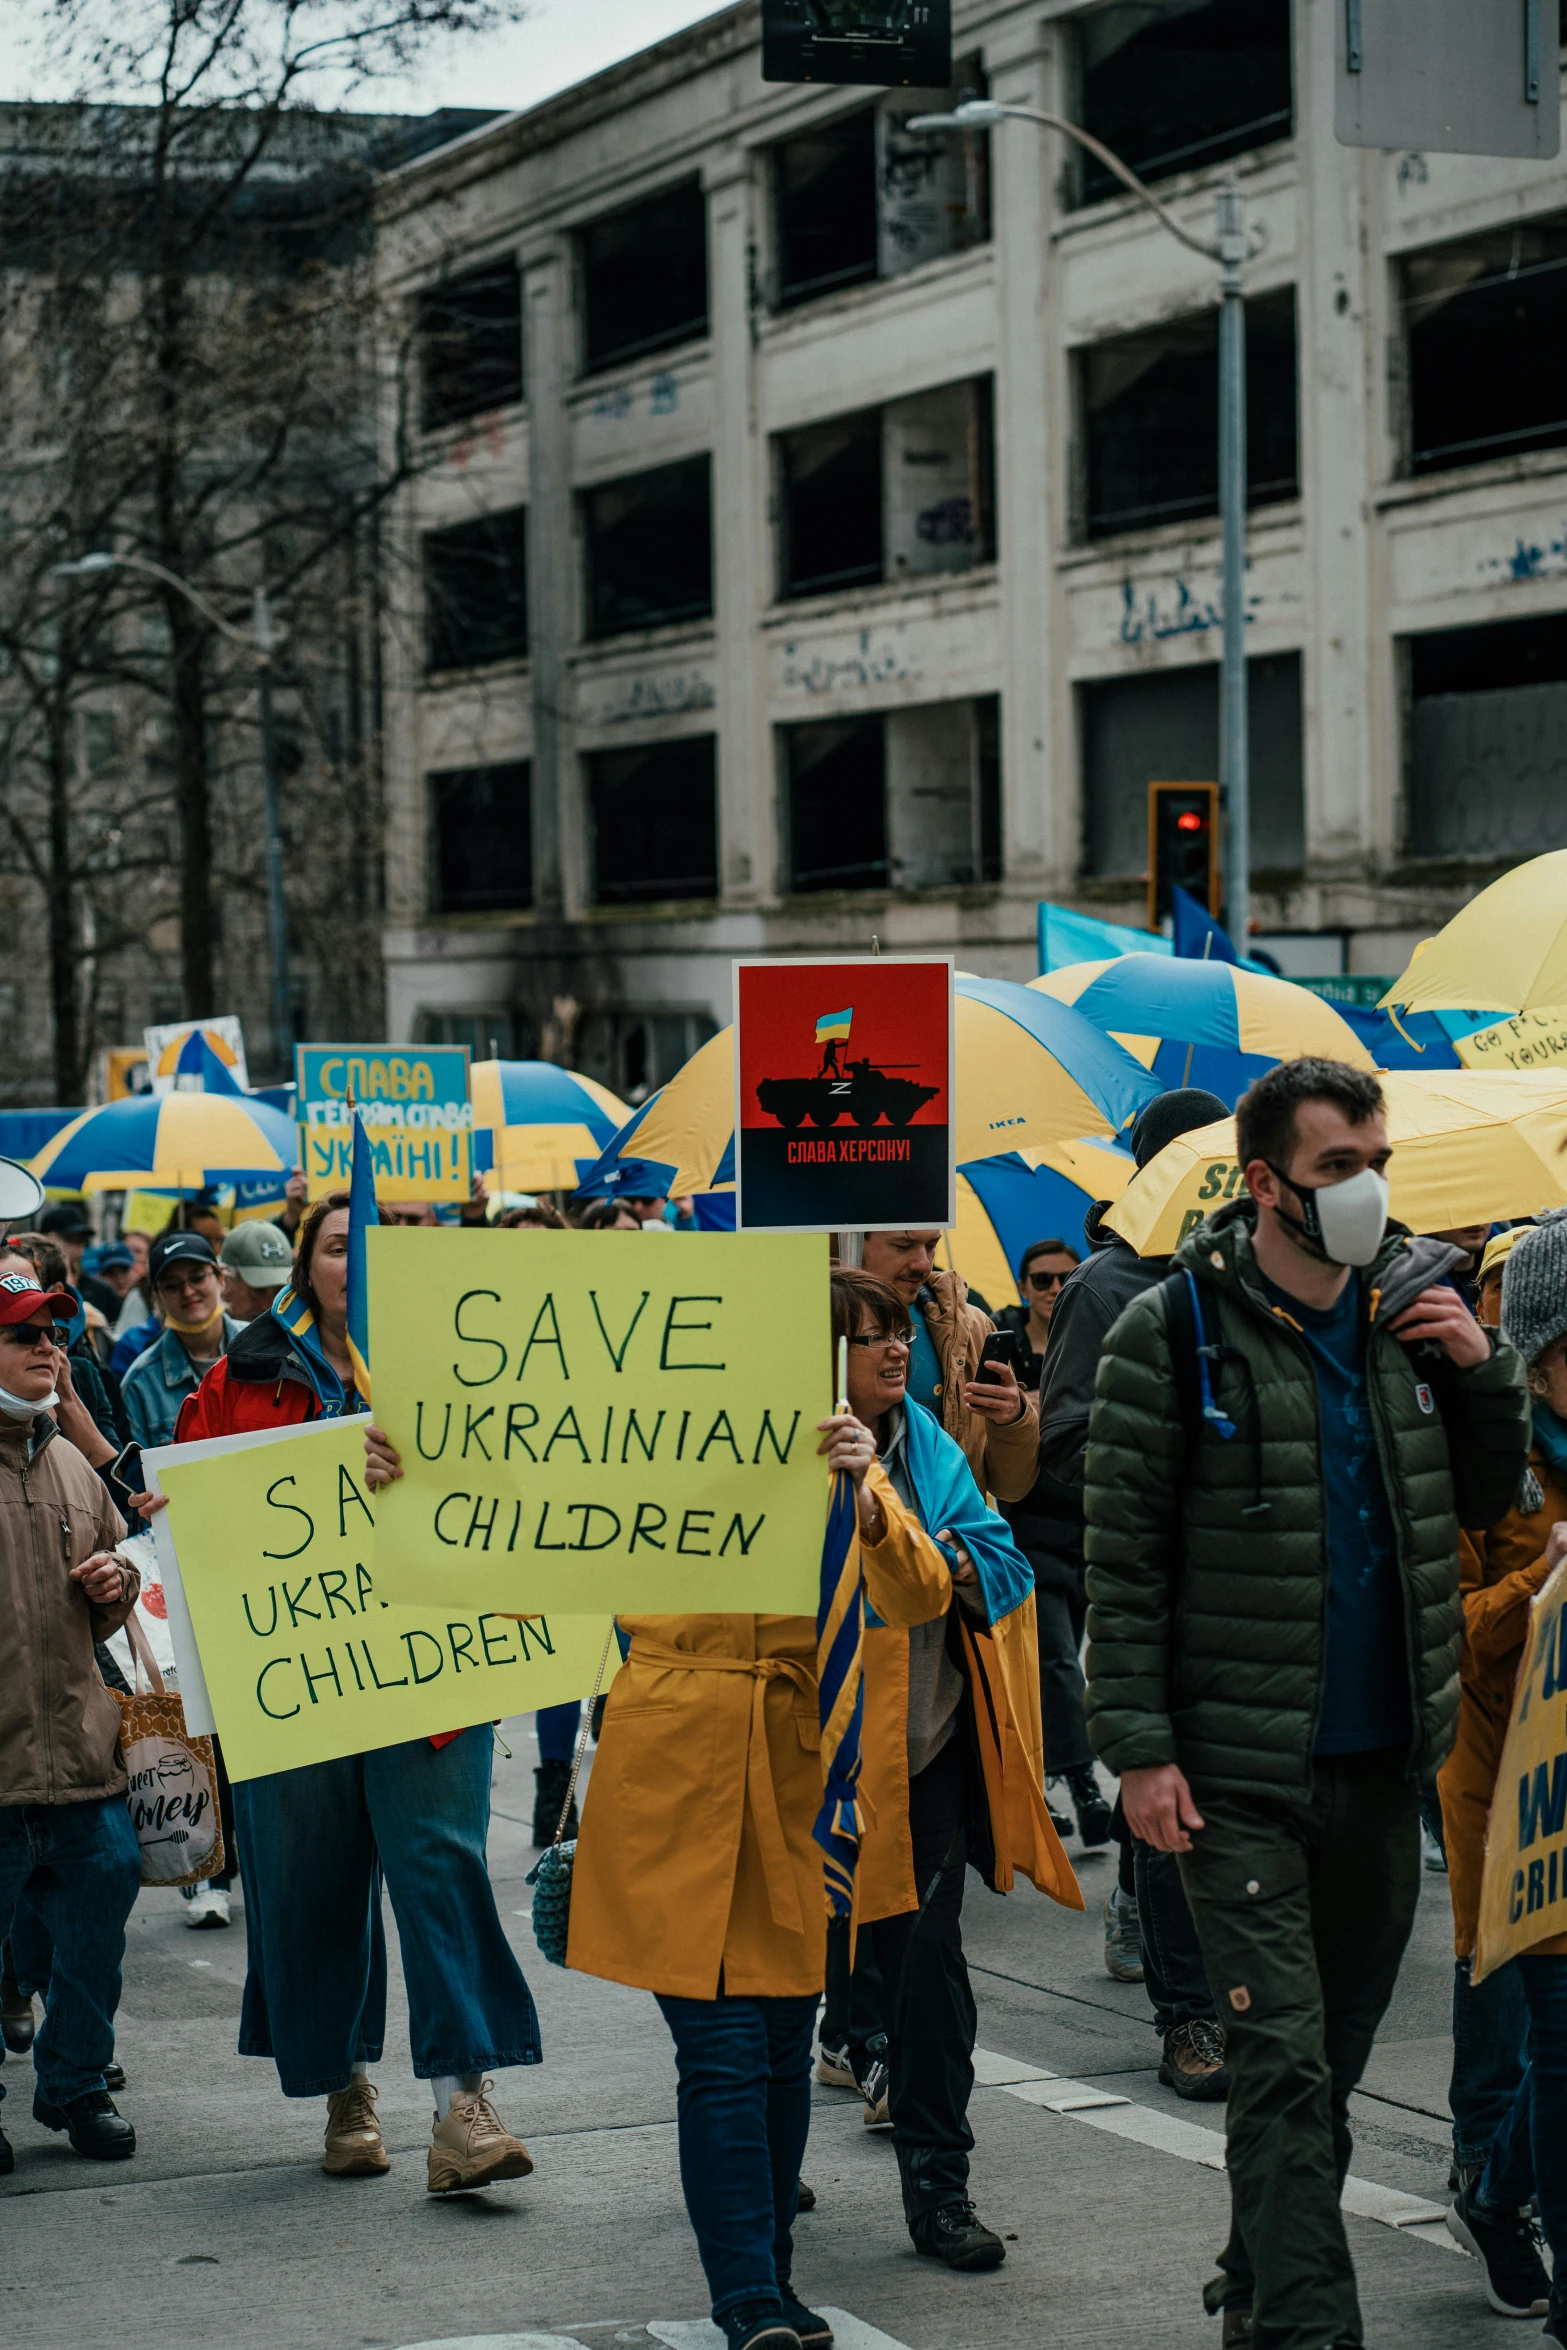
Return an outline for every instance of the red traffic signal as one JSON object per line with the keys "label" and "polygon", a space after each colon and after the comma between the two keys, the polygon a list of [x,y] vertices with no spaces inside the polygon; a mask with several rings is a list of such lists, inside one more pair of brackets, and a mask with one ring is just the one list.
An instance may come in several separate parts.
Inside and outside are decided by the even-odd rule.
{"label": "red traffic signal", "polygon": [[1148,928],[1157,929],[1171,909],[1173,887],[1182,887],[1211,914],[1219,914],[1218,843],[1218,784],[1151,782],[1148,787],[1149,854],[1148,881]]}

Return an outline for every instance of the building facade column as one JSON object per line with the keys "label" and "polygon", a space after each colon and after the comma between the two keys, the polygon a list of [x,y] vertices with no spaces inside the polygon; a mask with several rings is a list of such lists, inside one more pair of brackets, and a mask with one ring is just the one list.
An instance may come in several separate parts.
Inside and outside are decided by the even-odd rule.
{"label": "building facade column", "polygon": [[573,369],[570,248],[558,237],[527,247],[523,252],[524,348],[529,424],[528,587],[533,739],[531,786],[533,900],[537,915],[554,919],[575,911],[582,893],[568,882],[567,831],[576,797],[568,699],[571,684],[566,654],[578,635],[570,476],[570,431],[565,392]]}
{"label": "building facade column", "polygon": [[713,438],[711,456],[720,896],[729,904],[748,905],[775,895],[778,833],[775,774],[766,703],[766,658],[759,621],[769,599],[768,450],[759,419],[753,306],[754,232],[751,162],[746,150],[731,146],[709,158],[703,174],[708,207],[708,293],[712,364]]}

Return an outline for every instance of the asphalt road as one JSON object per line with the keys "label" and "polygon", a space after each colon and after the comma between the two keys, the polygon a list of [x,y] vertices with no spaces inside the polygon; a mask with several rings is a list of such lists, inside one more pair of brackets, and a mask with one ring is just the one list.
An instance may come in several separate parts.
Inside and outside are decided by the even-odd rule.
{"label": "asphalt road", "polygon": [[[714,2350],[703,2283],[677,2180],[671,2044],[650,1997],[545,1966],[527,1919],[532,1746],[526,1723],[505,1726],[516,1760],[497,1758],[491,1859],[498,1897],[542,2013],[544,2064],[500,2078],[498,2109],[534,2151],[535,2175],[479,2195],[436,2202],[423,2186],[430,2100],[409,2072],[399,1983],[394,1975],[388,2052],[377,2074],[392,2173],[380,2180],[331,2181],[319,2169],[322,2104],[283,2100],[270,2065],[235,2055],[245,1929],[191,1933],[176,1895],[145,1892],[131,1921],[119,2045],[141,2149],[130,2165],[89,2165],[30,2120],[31,2064],[7,2058],[3,2118],[19,2159],[1,2188],[0,2342],[47,2350],[206,2350],[217,2344],[273,2350],[652,2350]],[[799,2223],[796,2281],[808,2302],[838,2310],[841,2350],[1006,2350],[1013,2343],[1219,2350],[1199,2296],[1226,2227],[1220,2108],[1187,2106],[1156,2083],[1157,2047],[1141,1987],[1113,1985],[1102,1971],[1100,1913],[1113,1861],[1082,1861],[1088,1917],[1061,1912],[1026,1888],[1001,1901],[969,1875],[964,1924],[981,2016],[973,2190],[982,2215],[1009,2238],[1006,2266],[988,2276],[957,2277],[914,2255],[902,2225],[892,2153],[846,2093],[818,2088],[805,2172],[820,2201]],[[1427,1878],[1415,1938],[1357,2110],[1351,2234],[1372,2350],[1475,2350],[1538,2336],[1487,2311],[1475,2270],[1432,2217],[1445,2198],[1451,1961],[1445,1879]]]}

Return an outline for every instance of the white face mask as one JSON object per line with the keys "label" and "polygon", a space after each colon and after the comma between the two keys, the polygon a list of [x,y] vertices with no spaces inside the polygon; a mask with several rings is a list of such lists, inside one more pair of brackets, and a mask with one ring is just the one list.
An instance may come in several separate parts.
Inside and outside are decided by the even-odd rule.
{"label": "white face mask", "polygon": [[11,1420],[31,1422],[39,1413],[52,1410],[58,1402],[58,1390],[53,1390],[46,1396],[35,1401],[23,1399],[0,1385],[0,1413]]}
{"label": "white face mask", "polygon": [[1370,1167],[1335,1185],[1305,1186],[1296,1183],[1276,1167],[1271,1170],[1301,1202],[1303,1213],[1298,1219],[1282,1209],[1276,1212],[1311,1244],[1314,1252],[1334,1263],[1360,1269],[1372,1263],[1384,1237],[1388,1215],[1389,1187],[1385,1177]]}

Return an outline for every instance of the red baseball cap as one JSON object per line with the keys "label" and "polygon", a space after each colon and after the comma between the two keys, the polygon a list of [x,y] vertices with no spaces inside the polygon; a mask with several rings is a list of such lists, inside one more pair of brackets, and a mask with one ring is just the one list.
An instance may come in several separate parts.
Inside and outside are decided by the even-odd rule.
{"label": "red baseball cap", "polygon": [[0,1275],[0,1326],[11,1326],[34,1318],[47,1308],[52,1322],[66,1322],[72,1319],[75,1309],[69,1293],[59,1285],[45,1292],[34,1275],[14,1270]]}

